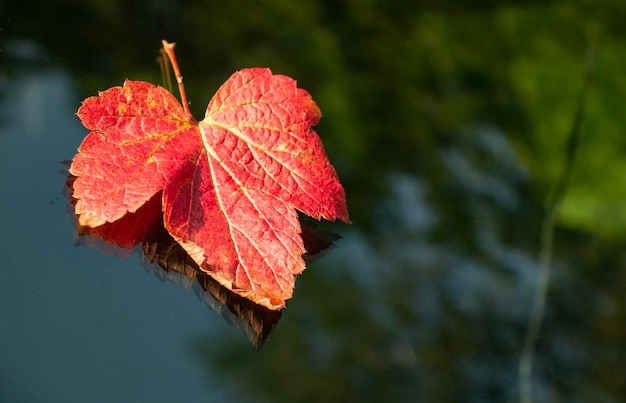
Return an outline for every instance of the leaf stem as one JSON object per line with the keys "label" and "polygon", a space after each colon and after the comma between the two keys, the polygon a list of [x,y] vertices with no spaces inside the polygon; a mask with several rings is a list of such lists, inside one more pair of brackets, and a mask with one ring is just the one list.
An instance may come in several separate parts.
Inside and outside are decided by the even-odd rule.
{"label": "leaf stem", "polygon": [[181,102],[185,112],[188,116],[188,117],[192,122],[196,122],[190,111],[188,102],[183,82],[183,78],[180,71],[175,55],[174,51],[175,43],[169,43],[163,39],[162,41],[163,48],[168,57],[170,61],[175,74],[181,98]]}

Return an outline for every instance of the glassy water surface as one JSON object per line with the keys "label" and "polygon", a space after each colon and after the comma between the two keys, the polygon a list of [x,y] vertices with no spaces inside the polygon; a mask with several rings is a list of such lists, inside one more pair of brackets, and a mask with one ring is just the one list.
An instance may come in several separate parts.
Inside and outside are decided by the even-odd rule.
{"label": "glassy water surface", "polygon": [[[533,361],[532,390],[536,401],[621,401],[626,398],[626,383],[620,369],[625,358],[626,212],[620,204],[626,192],[624,157],[626,121],[621,107],[626,91],[623,17],[626,7],[618,2],[536,5],[446,2],[409,6],[402,2],[273,1],[104,3],[85,6],[59,0],[37,7],[16,2],[0,7],[0,140],[3,225],[0,240],[0,402],[339,401],[519,401],[518,366],[534,298],[545,213],[562,174],[569,139],[579,138],[568,152],[575,157],[556,218],[546,305]],[[86,132],[74,114],[82,99],[129,79],[162,83],[156,59],[162,38],[175,42],[194,116],[201,117],[212,94],[231,73],[244,67],[265,66],[294,78],[311,93],[325,116],[316,128],[346,190],[353,225],[323,224],[342,238],[315,260],[297,280],[295,295],[263,347],[257,352],[245,337],[186,288],[146,271],[137,254],[118,256],[81,244],[68,211],[63,160],[71,159]]]}

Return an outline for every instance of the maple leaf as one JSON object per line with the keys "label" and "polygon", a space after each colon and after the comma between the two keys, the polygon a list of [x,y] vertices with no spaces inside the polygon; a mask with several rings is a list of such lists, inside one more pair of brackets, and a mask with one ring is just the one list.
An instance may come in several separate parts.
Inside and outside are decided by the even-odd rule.
{"label": "maple leaf", "polygon": [[198,122],[191,115],[173,49],[174,45],[163,41],[163,46],[170,59],[178,81],[182,104],[167,90],[149,83],[127,80],[122,87],[114,87],[84,101],[77,113],[85,127],[91,131],[83,141],[70,167],[70,173],[76,177],[74,184],[75,211],[81,225],[95,228],[122,219],[126,214],[135,212],[160,191],[165,228],[202,269],[222,285],[238,294],[270,309],[281,309],[292,295],[296,276],[306,268],[302,256],[305,251],[296,209],[317,219],[349,221],[344,191],[317,135],[311,127],[318,123],[321,113],[309,93],[298,87],[293,79],[282,75],[275,75],[267,68],[250,68],[237,71],[221,86],[208,105],[204,119]]}

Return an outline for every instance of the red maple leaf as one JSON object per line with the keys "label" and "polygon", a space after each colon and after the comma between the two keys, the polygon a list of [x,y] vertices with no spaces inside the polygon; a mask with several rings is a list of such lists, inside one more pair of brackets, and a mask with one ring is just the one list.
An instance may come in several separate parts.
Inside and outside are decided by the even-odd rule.
{"label": "red maple leaf", "polygon": [[75,212],[79,217],[79,224],[95,228],[117,221],[138,210],[156,194],[161,191],[165,227],[201,268],[227,288],[269,309],[281,309],[292,295],[296,276],[306,268],[302,256],[305,251],[296,209],[317,219],[340,219],[349,223],[344,191],[317,135],[311,128],[320,119],[321,113],[309,94],[288,77],[272,74],[269,69],[257,68],[244,69],[235,73],[222,85],[208,105],[204,119],[198,122],[191,115],[173,50],[174,45],[163,41],[164,48],[170,59],[178,80],[183,105],[167,90],[149,83],[127,80],[122,87],[114,87],[84,101],[77,113],[85,127],[91,131],[81,144],[70,168],[70,173],[76,177],[74,184]]}

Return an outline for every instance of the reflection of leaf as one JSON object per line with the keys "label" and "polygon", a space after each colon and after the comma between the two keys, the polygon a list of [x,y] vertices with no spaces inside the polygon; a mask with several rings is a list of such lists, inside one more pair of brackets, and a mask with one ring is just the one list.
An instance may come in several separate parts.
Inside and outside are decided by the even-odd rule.
{"label": "reflection of leaf", "polygon": [[307,261],[311,260],[313,257],[317,258],[321,256],[320,253],[324,252],[332,246],[337,241],[342,238],[338,234],[328,231],[318,230],[316,222],[303,215],[299,215],[299,219],[302,230],[301,234],[306,252],[304,256]]}
{"label": "reflection of leaf", "polygon": [[[119,220],[93,228],[88,226],[80,225],[77,219],[75,222],[79,238],[79,242],[99,249],[105,252],[114,254],[119,257],[127,257],[131,254],[130,249],[142,242],[155,226],[162,222],[161,215],[161,211],[160,194],[157,194],[146,203],[137,212],[127,214]],[[74,211],[75,205],[77,201],[73,196],[73,186],[76,178],[71,174],[67,176],[65,191],[66,189],[66,196],[71,202],[68,207],[71,208],[70,214],[75,218]]]}
{"label": "reflection of leaf", "polygon": [[[189,112],[181,83],[182,106],[167,90],[145,82],[126,81],[123,87],[114,87],[84,101],[78,112],[82,122],[91,132],[84,140],[72,162],[70,172],[77,177],[74,185],[75,211],[82,226],[97,228],[113,224],[138,211],[157,197],[162,204],[165,228],[190,255],[201,269],[232,291],[271,309],[281,309],[292,295],[296,275],[305,269],[302,256],[305,251],[296,209],[315,218],[348,220],[344,191],[316,133],[311,128],[322,116],[311,96],[288,77],[271,73],[269,69],[252,68],[234,73],[221,87],[208,105],[204,119],[198,123]],[[174,68],[178,72],[172,44],[163,43]],[[101,235],[118,229],[105,228]]]}
{"label": "reflection of leaf", "polygon": [[[185,251],[169,234],[162,226],[158,231],[154,231],[142,245],[143,251],[148,260],[157,264],[166,272],[174,272],[179,273],[199,286],[202,290],[198,294],[201,299],[215,311],[221,314],[226,320],[245,334],[256,349],[264,342],[273,327],[281,317],[282,311],[268,309],[236,294],[224,287],[200,269],[194,261]],[[172,276],[167,278],[173,280]]]}
{"label": "reflection of leaf", "polygon": [[[165,229],[160,212],[160,199],[157,195],[135,212],[127,214],[121,219],[95,228],[78,225],[78,234],[89,246],[95,246],[104,251],[125,257],[129,256],[136,245],[141,244],[144,266],[162,280],[168,280],[196,290],[198,297],[216,312],[220,314],[231,324],[245,334],[255,348],[260,347],[282,315],[282,310],[272,310],[251,301],[227,289],[198,267],[197,263],[188,254]],[[307,252],[304,257],[310,258],[329,248],[338,237],[332,233],[317,230],[310,221],[303,221],[301,225],[303,231],[301,235]],[[69,174],[66,183],[67,196],[72,207],[77,202],[73,195],[73,185],[76,178]]]}

